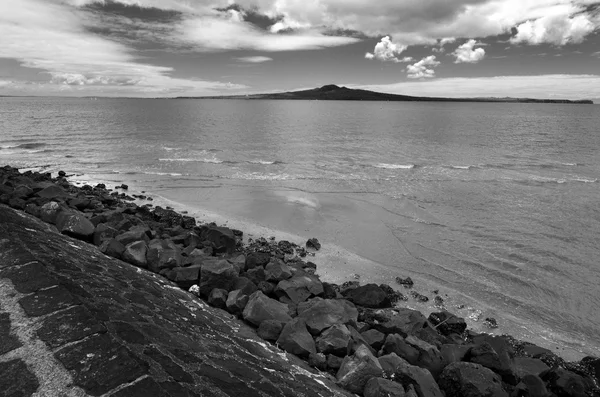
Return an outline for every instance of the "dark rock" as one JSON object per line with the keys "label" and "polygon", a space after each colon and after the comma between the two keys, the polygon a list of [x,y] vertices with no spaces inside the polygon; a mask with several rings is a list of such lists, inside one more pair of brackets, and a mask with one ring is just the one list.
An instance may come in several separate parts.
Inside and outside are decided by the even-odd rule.
{"label": "dark rock", "polygon": [[231,313],[237,315],[241,315],[249,299],[249,294],[244,293],[244,291],[240,289],[232,290],[227,296],[226,305],[227,310]]}
{"label": "dark rock", "polygon": [[263,339],[269,341],[276,341],[279,337],[283,328],[284,324],[283,322],[276,320],[263,320],[260,324],[257,330],[257,334]]}
{"label": "dark rock", "polygon": [[305,318],[308,330],[314,335],[318,335],[325,329],[337,324],[355,324],[358,316],[358,312],[353,304],[345,300],[320,300],[306,310],[299,314],[299,317]]}
{"label": "dark rock", "polygon": [[311,353],[308,357],[307,361],[310,366],[318,369],[323,371],[327,369],[327,359],[325,355],[321,353]]}
{"label": "dark rock", "polygon": [[464,319],[446,311],[441,311],[443,312],[431,313],[428,318],[429,322],[441,333],[446,336],[453,333],[458,334],[462,334],[465,330],[467,325]]}
{"label": "dark rock", "polygon": [[444,397],[430,372],[426,369],[411,365],[405,360],[392,353],[381,357],[380,356],[379,361],[386,375],[402,385],[408,390],[409,386],[413,386],[419,397]]}
{"label": "dark rock", "polygon": [[126,246],[131,243],[137,241],[143,241],[147,242],[150,240],[148,235],[149,229],[148,227],[135,227],[125,232],[117,235],[115,238],[124,245]]}
{"label": "dark rock", "polygon": [[265,271],[263,267],[256,267],[247,271],[246,270],[245,276],[258,286],[262,281],[266,281],[266,276]]}
{"label": "dark rock", "polygon": [[396,315],[392,316],[390,320],[381,324],[374,325],[373,327],[386,334],[397,333],[403,336],[410,334],[414,335],[417,331],[421,330],[426,323],[426,318],[418,311],[405,308],[399,308]]}
{"label": "dark rock", "polygon": [[351,334],[351,341],[349,350],[352,355],[360,346],[364,346],[368,348],[373,354],[377,353],[362,336],[356,329],[354,326],[349,325],[348,328]]}
{"label": "dark rock", "polygon": [[65,177],[66,175],[67,174],[63,171],[62,170],[58,171],[58,176],[61,177]]}
{"label": "dark rock", "polygon": [[64,345],[70,342],[75,342],[93,334],[106,332],[106,328],[94,318],[86,308],[82,306],[75,306],[63,311],[52,314],[44,319],[41,326],[37,331],[37,335],[51,348],[56,348]]}
{"label": "dark rock", "polygon": [[147,250],[147,244],[143,241],[137,241],[131,243],[126,246],[124,251],[122,255],[123,260],[134,265],[142,268],[146,268],[148,266],[146,258]]}
{"label": "dark rock", "polygon": [[106,255],[114,258],[121,259],[123,254],[125,250],[125,246],[119,242],[115,239],[110,239],[112,240],[107,240],[103,242],[101,246],[99,247],[100,251]]}
{"label": "dark rock", "polygon": [[338,384],[347,390],[354,393],[361,394],[369,380],[374,377],[381,377],[383,373],[382,367],[377,359],[366,346],[361,346],[356,351],[353,356],[347,356],[343,361],[336,375]]}
{"label": "dark rock", "polygon": [[402,285],[404,285],[406,287],[412,287],[414,284],[413,280],[409,277],[408,277],[405,279],[404,279],[400,277],[396,277],[395,281],[399,284]]}
{"label": "dark rock", "polygon": [[512,349],[505,338],[485,335],[473,338],[475,345],[469,352],[465,358],[468,361],[482,365],[501,375],[504,381],[512,385],[516,385],[517,380],[515,373]]}
{"label": "dark rock", "polygon": [[379,350],[383,345],[386,340],[386,335],[381,332],[374,329],[371,329],[361,333],[362,336],[367,343],[376,350]]}
{"label": "dark rock", "polygon": [[396,382],[387,379],[379,378],[374,377],[369,380],[365,386],[363,393],[363,397],[405,397],[405,392],[403,386]]}
{"label": "dark rock", "polygon": [[190,216],[185,216],[185,214],[182,218],[181,226],[186,229],[191,229],[195,227],[196,225],[196,219]]}
{"label": "dark rock", "polygon": [[237,277],[233,286],[233,290],[241,290],[244,295],[250,296],[250,295],[258,290],[258,288],[252,281],[245,277]]}
{"label": "dark rock", "polygon": [[585,397],[589,394],[585,393],[592,387],[593,383],[590,381],[587,382],[583,377],[579,375],[561,368],[553,368],[540,374],[540,378],[546,383],[547,388],[558,396],[579,397]]}
{"label": "dark rock", "polygon": [[446,365],[456,362],[464,361],[467,354],[472,346],[470,345],[445,344],[444,344],[440,347],[440,352],[443,358]]}
{"label": "dark rock", "polygon": [[337,285],[328,283],[327,282],[323,282],[322,284],[324,289],[323,298],[328,299],[334,299],[338,298],[338,292],[339,288]]}
{"label": "dark rock", "polygon": [[219,261],[209,262],[202,266],[199,286],[201,295],[206,296],[215,288],[220,288],[228,291],[232,290],[238,275],[237,270],[232,264],[225,260],[221,260]]}
{"label": "dark rock", "polygon": [[148,244],[148,251],[147,258],[149,271],[150,270],[158,274],[163,269],[173,268],[181,265],[182,259],[179,248],[171,241],[162,239],[153,239]]}
{"label": "dark rock", "polygon": [[368,284],[366,285],[357,287],[357,288],[346,291],[343,295],[355,304],[366,307],[375,308],[391,307],[391,303],[386,292],[383,291],[380,287],[375,284]]}
{"label": "dark rock", "polygon": [[259,290],[260,290],[266,295],[271,295],[274,291],[275,287],[276,286],[271,283],[266,281],[260,281],[257,286]]}
{"label": "dark rock", "polygon": [[220,227],[205,227],[201,234],[202,238],[211,242],[214,246],[215,251],[218,253],[226,253],[230,254],[234,252],[236,247],[236,242],[235,237],[231,229],[224,227]]}
{"label": "dark rock", "polygon": [[416,365],[422,368],[426,368],[436,380],[438,378],[444,366],[444,360],[439,350],[434,346],[411,335],[410,335],[405,338],[405,342],[417,350],[419,354],[415,364]]}
{"label": "dark rock", "polygon": [[410,291],[410,295],[416,300],[424,303],[429,301],[429,298],[426,296],[416,291]]}
{"label": "dark rock", "polygon": [[500,376],[488,369],[478,364],[463,362],[457,362],[449,365],[444,369],[440,377],[439,384],[442,390],[446,393],[446,397],[509,397],[508,393],[503,390]]}
{"label": "dark rock", "polygon": [[40,211],[40,219],[45,222],[53,224],[56,224],[56,220],[59,212],[62,211],[61,207],[56,201],[51,201],[41,206]]}
{"label": "dark rock", "polygon": [[30,203],[26,205],[24,211],[36,217],[40,217],[40,213],[41,213],[40,207],[32,203]]}
{"label": "dark rock", "polygon": [[226,309],[226,304],[228,297],[228,291],[224,289],[215,288],[208,294],[208,298],[207,300],[209,304],[215,307],[222,309]]}
{"label": "dark rock", "polygon": [[351,337],[351,333],[345,325],[339,324],[335,324],[321,333],[321,335],[316,338],[316,345],[317,351],[326,354],[333,354],[342,357],[346,356],[348,354],[348,350]]}
{"label": "dark rock", "polygon": [[266,296],[262,292],[258,291],[250,296],[247,304],[243,312],[243,319],[257,326],[259,326],[264,320],[276,320],[285,323],[291,320],[291,316],[288,313],[288,306]]}
{"label": "dark rock", "polygon": [[306,320],[302,318],[295,318],[287,323],[283,328],[281,333],[276,343],[283,349],[290,353],[294,354],[301,357],[307,357],[312,353],[316,353],[315,343],[311,335],[306,328]]}
{"label": "dark rock", "polygon": [[186,267],[177,267],[173,268],[170,279],[176,283],[181,289],[187,290],[194,285],[199,283],[201,267],[200,265],[193,265]]}
{"label": "dark rock", "polygon": [[407,343],[401,335],[397,334],[389,334],[386,338],[384,343],[382,349],[383,354],[389,354],[393,353],[405,360],[410,364],[415,365],[419,357],[419,351],[414,347]]}
{"label": "dark rock", "polygon": [[245,266],[246,270],[256,268],[254,267],[260,266],[264,267],[268,264],[271,258],[270,253],[260,252],[252,252],[246,256]]}
{"label": "dark rock", "polygon": [[386,284],[380,284],[379,286],[386,294],[392,306],[398,302],[402,301],[406,301],[407,299],[403,294],[398,291],[395,291],[393,288]]}
{"label": "dark rock", "polygon": [[523,376],[520,383],[516,386],[512,396],[539,397],[550,397],[548,392],[544,383],[537,375],[528,374]]}
{"label": "dark rock", "polygon": [[541,360],[528,357],[518,357],[514,359],[515,363],[515,373],[518,378],[522,378],[526,375],[530,374],[534,375],[538,375],[550,368]]}
{"label": "dark rock", "polygon": [[342,364],[344,359],[341,357],[336,356],[329,354],[331,355],[327,355],[327,367],[333,370],[339,370]]}
{"label": "dark rock", "polygon": [[290,279],[281,281],[277,285],[275,292],[278,296],[286,296],[296,303],[304,301],[312,296],[317,296],[323,294],[323,287],[318,277],[309,275],[296,275]]}
{"label": "dark rock", "polygon": [[0,388],[3,396],[12,396],[16,397],[33,395],[37,390],[39,386],[39,382],[37,378],[28,367],[22,359],[14,359],[6,362],[0,362]]}
{"label": "dark rock", "polygon": [[99,246],[106,240],[109,240],[115,237],[118,233],[116,229],[105,223],[100,223],[96,225],[93,236],[93,241],[94,245]]}
{"label": "dark rock", "polygon": [[316,250],[320,250],[321,246],[321,245],[317,239],[315,238],[309,238],[311,239],[307,240],[306,245],[307,248],[311,248]]}
{"label": "dark rock", "polygon": [[484,319],[483,325],[487,326],[488,328],[493,329],[498,328],[497,320],[495,318],[489,317]]}
{"label": "dark rock", "polygon": [[63,188],[57,185],[51,185],[36,193],[38,197],[51,199],[58,198],[64,198],[68,197],[68,195]]}
{"label": "dark rock", "polygon": [[74,211],[61,211],[56,218],[56,226],[59,231],[60,232],[71,237],[87,241],[91,240],[95,227],[82,213]]}
{"label": "dark rock", "polygon": [[292,277],[292,269],[280,260],[273,258],[265,267],[265,273],[266,281],[279,282],[283,280],[286,280]]}

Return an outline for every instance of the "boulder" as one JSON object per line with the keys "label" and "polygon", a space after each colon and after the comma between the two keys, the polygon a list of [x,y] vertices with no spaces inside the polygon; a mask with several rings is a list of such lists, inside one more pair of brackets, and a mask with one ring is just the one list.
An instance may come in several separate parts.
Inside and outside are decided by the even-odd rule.
{"label": "boulder", "polygon": [[255,284],[258,285],[262,282],[266,280],[266,276],[265,271],[263,267],[255,267],[245,272],[244,275]]}
{"label": "boulder", "polygon": [[311,249],[320,250],[321,246],[321,245],[317,238],[309,238],[306,243],[306,247]]}
{"label": "boulder", "polygon": [[287,323],[283,328],[276,343],[283,349],[290,353],[294,354],[300,357],[307,357],[312,353],[316,353],[315,343],[311,335],[306,328],[306,320],[302,318],[295,318]]}
{"label": "boulder", "polygon": [[405,360],[399,357],[392,352],[391,354],[380,357],[379,361],[382,367],[385,372],[386,376],[391,377],[401,384],[406,388],[413,386],[419,397],[444,397],[433,377],[427,369],[412,365]]}
{"label": "boulder", "polygon": [[513,395],[521,396],[534,397],[551,397],[543,381],[537,375],[528,374],[523,377],[520,381],[515,388]]}
{"label": "boulder", "polygon": [[202,231],[201,236],[204,240],[208,240],[212,243],[214,248],[217,253],[226,253],[230,254],[234,252],[236,247],[236,242],[235,237],[231,229],[224,227],[210,226],[208,227],[204,227]]}
{"label": "boulder", "polygon": [[326,354],[333,354],[342,357],[346,356],[348,353],[348,349],[351,337],[351,333],[345,325],[339,324],[335,324],[321,333],[321,335],[316,338],[316,345],[317,351]]}
{"label": "boulder", "polygon": [[122,259],[122,255],[126,248],[121,243],[114,239],[109,240],[105,240],[99,248],[101,252],[108,256],[118,259]]}
{"label": "boulder", "polygon": [[36,193],[37,196],[43,198],[61,198],[68,197],[68,195],[63,188],[55,184],[53,184],[41,190]]}
{"label": "boulder", "polygon": [[143,241],[137,241],[131,243],[126,246],[124,251],[122,255],[123,260],[136,266],[143,268],[147,268],[147,262],[146,258],[147,252],[147,244]]}
{"label": "boulder", "polygon": [[327,368],[327,358],[324,354],[320,353],[311,353],[308,357],[307,361],[310,366],[318,369],[324,372]]}
{"label": "boulder", "polygon": [[360,346],[364,346],[368,348],[373,354],[377,353],[362,336],[357,330],[354,326],[347,326],[351,334],[351,341],[349,350],[352,355]]}
{"label": "boulder", "polygon": [[339,300],[324,300],[318,301],[313,305],[298,315],[306,320],[306,324],[308,329],[311,334],[316,335],[320,334],[323,330],[337,324],[355,324],[358,317],[358,312],[355,306],[351,303],[343,299]]}
{"label": "boulder", "polygon": [[226,309],[226,303],[228,298],[228,294],[227,290],[219,288],[215,288],[210,291],[207,301],[210,305],[222,309]]}
{"label": "boulder", "polygon": [[186,267],[175,267],[170,274],[170,279],[176,283],[181,289],[187,290],[193,285],[195,285],[199,283],[201,267],[200,265],[193,265]]}
{"label": "boulder", "polygon": [[440,352],[436,347],[413,336],[410,335],[405,338],[405,342],[418,351],[419,353],[418,357],[414,365],[427,369],[433,375],[434,379],[438,378],[444,366],[444,361]]}
{"label": "boulder", "polygon": [[473,347],[469,350],[466,359],[467,361],[478,364],[490,369],[500,375],[504,381],[513,385],[516,385],[517,380],[514,369],[514,365],[506,352],[501,357],[492,346],[489,342],[483,342]]}
{"label": "boulder", "polygon": [[276,341],[279,337],[283,328],[284,324],[280,321],[276,320],[266,320],[261,322],[257,330],[257,334],[263,339],[269,341]]}
{"label": "boulder", "polygon": [[45,222],[53,224],[56,224],[56,221],[58,214],[62,209],[60,205],[56,201],[52,201],[42,205],[40,209],[40,219]]}
{"label": "boulder", "polygon": [[40,216],[40,207],[35,204],[31,203],[27,203],[25,207],[25,212],[39,218]]}
{"label": "boulder", "polygon": [[137,226],[125,232],[120,234],[115,237],[118,241],[125,245],[127,245],[132,242],[137,241],[144,241],[148,242],[150,240],[148,235],[149,227]]}
{"label": "boulder", "polygon": [[546,371],[540,374],[540,378],[545,382],[548,389],[558,396],[580,397],[584,397],[588,396],[587,391],[593,387],[593,381],[584,379],[582,376],[566,370],[562,368],[557,367]]}
{"label": "boulder", "polygon": [[238,275],[237,268],[227,261],[225,259],[212,262],[208,262],[201,267],[200,284],[199,284],[201,296],[207,296],[213,289],[218,288],[228,291],[232,290]]}
{"label": "boulder", "polygon": [[252,269],[258,266],[262,267],[266,266],[269,262],[271,257],[270,253],[260,252],[252,252],[246,256],[245,265],[246,270]]}
{"label": "boulder", "polygon": [[542,361],[538,359],[527,357],[518,357],[514,359],[515,365],[515,373],[518,378],[522,378],[529,374],[535,375],[539,375],[550,368]]}
{"label": "boulder", "polygon": [[291,268],[284,263],[280,259],[273,258],[265,267],[265,273],[266,281],[279,282],[283,280],[286,280],[292,277],[292,272]]}
{"label": "boulder", "polygon": [[383,323],[374,325],[374,328],[386,334],[395,333],[405,336],[416,333],[423,328],[426,323],[426,319],[422,313],[415,310],[404,308],[399,308],[396,315],[392,316],[389,320]]}
{"label": "boulder", "polygon": [[269,295],[273,294],[275,287],[276,286],[271,283],[266,281],[260,281],[257,286],[258,290],[262,291],[265,295]]}
{"label": "boulder", "polygon": [[440,353],[441,353],[444,360],[445,365],[452,364],[450,363],[464,361],[466,356],[470,349],[471,349],[472,345],[443,344],[440,349]]}
{"label": "boulder", "polygon": [[391,303],[386,292],[377,285],[375,284],[367,284],[350,290],[348,290],[344,293],[344,297],[348,299],[357,305],[372,308],[380,308],[391,307]]}
{"label": "boulder", "polygon": [[401,335],[397,334],[389,334],[386,338],[384,343],[382,349],[383,354],[389,354],[393,353],[410,363],[410,364],[415,365],[419,357],[419,351],[414,347],[407,343]]}
{"label": "boulder", "polygon": [[467,325],[464,319],[453,314],[447,311],[441,311],[443,312],[431,313],[428,318],[429,322],[441,333],[446,336],[453,333],[457,334],[461,334],[466,330]]}
{"label": "boulder", "polygon": [[241,290],[245,295],[249,296],[253,293],[258,290],[258,287],[251,281],[248,278],[244,277],[237,277],[233,287],[233,290]]}
{"label": "boulder", "polygon": [[230,257],[226,259],[231,263],[238,269],[238,273],[239,273],[245,270],[245,255],[243,254],[234,254]]}
{"label": "boulder", "polygon": [[327,355],[327,367],[333,370],[339,370],[342,364],[344,359],[340,357],[333,355],[329,354],[331,355]]}
{"label": "boulder", "polygon": [[245,293],[241,289],[237,289],[230,292],[227,297],[226,303],[226,307],[229,312],[236,315],[241,315],[249,299],[249,295]]}
{"label": "boulder", "polygon": [[379,378],[374,377],[369,380],[365,386],[363,393],[363,397],[405,397],[405,391],[402,385],[396,382],[387,379]]}
{"label": "boulder", "polygon": [[283,280],[278,283],[274,293],[280,296],[286,296],[296,303],[304,301],[312,296],[317,296],[323,294],[323,287],[318,277],[306,274],[304,275],[297,275],[287,280]]}
{"label": "boulder", "polygon": [[56,219],[56,226],[60,233],[79,239],[86,241],[90,241],[95,229],[94,225],[84,216],[84,214],[77,211],[60,211]]}
{"label": "boulder", "polygon": [[386,335],[381,332],[374,329],[371,329],[361,333],[361,335],[364,339],[373,349],[378,350],[382,347],[386,339]]}
{"label": "boulder", "polygon": [[347,356],[343,361],[336,375],[337,382],[340,386],[349,391],[354,393],[361,394],[369,380],[374,377],[381,377],[383,373],[382,367],[377,359],[366,346],[360,346],[352,356]]}
{"label": "boulder", "polygon": [[[96,225],[93,236],[93,245],[99,246],[106,240],[114,238],[118,233],[116,229],[105,223],[100,223]],[[120,241],[121,244],[126,245]]]}
{"label": "boulder", "polygon": [[508,393],[503,390],[500,376],[488,369],[478,364],[465,362],[457,362],[449,365],[443,370],[439,380],[439,385],[445,392],[447,397],[509,397]]}
{"label": "boulder", "polygon": [[182,261],[180,250],[174,243],[169,240],[153,239],[148,244],[148,253],[147,257],[149,270],[158,273],[163,269],[173,268],[181,265]]}
{"label": "boulder", "polygon": [[291,320],[291,318],[288,313],[288,306],[264,295],[261,291],[257,291],[250,296],[247,304],[243,311],[243,319],[258,327],[264,320],[276,320],[285,323]]}

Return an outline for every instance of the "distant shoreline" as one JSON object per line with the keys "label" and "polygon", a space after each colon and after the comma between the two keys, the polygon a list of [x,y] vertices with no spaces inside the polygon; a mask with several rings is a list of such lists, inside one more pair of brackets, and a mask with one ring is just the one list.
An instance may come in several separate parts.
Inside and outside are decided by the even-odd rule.
{"label": "distant shoreline", "polygon": [[175,99],[233,99],[256,100],[264,99],[269,100],[320,100],[333,101],[337,100],[356,101],[387,101],[410,102],[472,102],[495,103],[540,103],[563,104],[595,104],[592,100],[545,99],[507,97],[503,98],[490,97],[464,98],[430,97],[411,96],[381,93],[367,90],[353,89],[331,85],[326,85],[319,88],[307,90],[277,93],[242,95],[220,96],[188,97],[178,97]]}

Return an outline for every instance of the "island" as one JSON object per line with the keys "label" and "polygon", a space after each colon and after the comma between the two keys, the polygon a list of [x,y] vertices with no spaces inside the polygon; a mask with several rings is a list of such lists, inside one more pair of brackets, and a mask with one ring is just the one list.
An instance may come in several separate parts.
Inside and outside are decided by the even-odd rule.
{"label": "island", "polygon": [[423,102],[482,102],[505,103],[543,103],[566,104],[594,104],[592,100],[543,99],[528,98],[498,97],[451,98],[445,97],[428,97],[412,96],[384,93],[377,92],[366,90],[341,87],[333,84],[329,84],[318,88],[296,91],[277,93],[221,96],[187,97],[178,97],[175,99],[240,99],[257,100],[261,99],[280,100],[336,100],[359,101],[400,101]]}

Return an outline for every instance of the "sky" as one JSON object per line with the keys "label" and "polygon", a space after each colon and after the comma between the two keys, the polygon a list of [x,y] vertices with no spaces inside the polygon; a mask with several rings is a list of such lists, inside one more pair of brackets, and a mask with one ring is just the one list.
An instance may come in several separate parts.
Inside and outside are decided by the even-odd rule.
{"label": "sky", "polygon": [[165,97],[252,94],[312,88],[330,84],[407,95],[462,97],[519,97],[585,99],[600,100],[600,0],[221,0],[0,0],[0,95]]}

